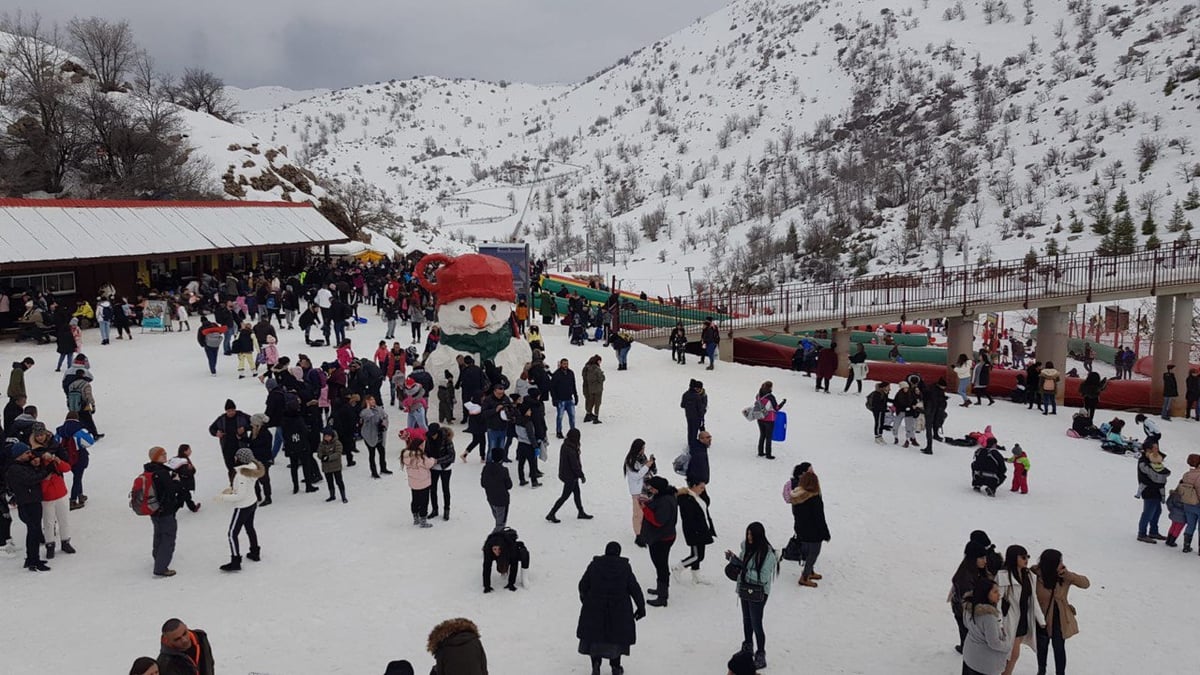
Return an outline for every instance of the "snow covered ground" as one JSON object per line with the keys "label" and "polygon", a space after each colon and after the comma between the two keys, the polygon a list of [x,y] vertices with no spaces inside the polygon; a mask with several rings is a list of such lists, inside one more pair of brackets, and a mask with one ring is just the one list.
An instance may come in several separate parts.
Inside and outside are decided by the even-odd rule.
{"label": "snow covered ground", "polygon": [[[586,659],[576,654],[577,582],[587,563],[610,539],[621,541],[644,587],[654,580],[648,554],[632,545],[627,491],[619,466],[632,438],[641,436],[665,467],[683,445],[684,423],[677,401],[691,377],[704,380],[710,395],[713,515],[719,536],[703,567],[711,586],[673,583],[670,608],[650,608],[627,666],[628,673],[718,673],[741,641],[741,620],[733,589],[721,574],[722,550],[736,547],[747,523],[761,519],[776,548],[790,536],[790,513],[778,494],[794,463],[810,460],[823,481],[832,536],[817,567],[825,575],[819,589],[798,588],[796,564],[787,563],[766,608],[768,673],[950,674],[959,671],[955,628],[944,599],[969,531],[982,527],[1000,547],[1020,542],[1035,555],[1048,546],[1063,550],[1068,567],[1091,578],[1092,589],[1071,593],[1082,631],[1067,644],[1072,673],[1167,672],[1194,656],[1191,599],[1200,591],[1200,557],[1134,541],[1138,514],[1133,460],[1100,452],[1097,443],[1066,438],[1070,409],[1048,418],[1001,401],[991,408],[952,409],[945,431],[954,436],[991,424],[1002,444],[1021,443],[1032,460],[1029,495],[980,496],[969,488],[969,450],[937,444],[934,456],[872,442],[868,416],[859,397],[815,394],[810,380],[787,372],[720,363],[714,372],[673,364],[666,354],[635,345],[627,372],[617,372],[610,350],[570,347],[557,327],[548,330],[549,357],[568,356],[577,370],[592,353],[604,355],[608,378],[601,425],[583,428],[584,502],[596,520],[577,521],[568,505],[558,526],[542,519],[559,490],[554,460],[541,489],[516,488],[510,520],[533,553],[525,590],[480,593],[480,546],[492,524],[473,460],[454,466],[452,519],[427,530],[413,529],[408,516],[409,491],[401,473],[373,482],[364,465],[345,470],[349,505],[324,503],[324,494],[291,496],[284,466],[275,467],[276,501],[257,516],[264,558],[233,575],[217,571],[228,555],[225,534],[230,512],[212,499],[224,482],[219,451],[205,430],[230,397],[246,412],[261,412],[266,392],[252,379],[237,381],[232,358],[221,359],[218,378],[210,377],[193,334],[142,335],[101,349],[95,330],[84,335],[96,378],[97,420],[107,437],[95,448],[86,478],[89,507],[70,514],[78,555],[56,557],[48,574],[25,573],[18,559],[0,561],[0,583],[12,625],[3,641],[4,673],[122,672],[137,655],[156,654],[160,623],[173,615],[208,631],[222,673],[373,673],[395,658],[409,658],[423,674],[433,662],[423,647],[430,628],[441,619],[465,615],[479,624],[493,673],[585,674]],[[172,580],[151,577],[150,523],[129,513],[125,497],[152,444],[173,450],[180,441],[195,446],[201,513],[179,513],[180,533]],[[766,378],[790,401],[790,439],[776,448],[777,463],[754,458],[754,428],[739,413]],[[0,344],[2,364],[31,354],[39,363],[26,375],[31,399],[51,427],[65,414],[52,347]],[[1164,422],[1167,460],[1177,479],[1200,434],[1194,422]],[[303,349],[300,331],[281,332],[281,353],[332,359],[332,349]],[[360,353],[372,351],[384,327],[374,317],[352,335]],[[1025,651],[1016,673],[1035,673],[1034,654]],[[682,541],[671,554],[674,562],[684,556]],[[393,462],[400,445],[388,440]]]}

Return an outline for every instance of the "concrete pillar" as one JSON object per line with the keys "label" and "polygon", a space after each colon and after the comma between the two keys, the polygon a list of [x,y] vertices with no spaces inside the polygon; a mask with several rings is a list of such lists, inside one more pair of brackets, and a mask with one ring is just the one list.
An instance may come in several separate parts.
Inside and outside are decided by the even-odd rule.
{"label": "concrete pillar", "polygon": [[[1038,329],[1036,349],[1037,360],[1043,363],[1052,362],[1054,366],[1062,375],[1056,391],[1056,401],[1061,405],[1064,399],[1065,386],[1065,374],[1067,370],[1068,333],[1069,313],[1058,307],[1038,308]],[[1037,387],[1038,383],[1032,385]]]}
{"label": "concrete pillar", "polygon": [[718,345],[718,359],[724,362],[734,363],[734,339],[732,331],[729,331],[724,337]]}
{"label": "concrete pillar", "polygon": [[946,331],[948,341],[946,357],[947,359],[946,380],[949,386],[947,391],[954,391],[957,386],[957,381],[953,373],[953,368],[960,354],[965,354],[972,359],[974,338],[973,332],[975,322],[973,317],[950,317],[947,322]]}
{"label": "concrete pillar", "polygon": [[851,351],[851,329],[839,329],[835,328],[830,333],[830,337],[834,345],[838,358],[836,374],[840,377],[848,377],[849,373],[849,358]]}
{"label": "concrete pillar", "polygon": [[1154,322],[1154,333],[1152,337],[1152,371],[1150,380],[1151,388],[1151,403],[1160,406],[1162,399],[1162,382],[1161,375],[1165,372],[1167,363],[1170,362],[1171,346],[1174,324],[1175,296],[1157,296],[1156,301],[1156,312]]}
{"label": "concrete pillar", "polygon": [[1191,296],[1178,294],[1175,298],[1171,352],[1171,363],[1175,366],[1174,370],[1179,390],[1179,396],[1174,399],[1172,406],[1172,416],[1182,416],[1186,414],[1185,382],[1189,372],[1192,341],[1192,322],[1194,310],[1194,301]]}

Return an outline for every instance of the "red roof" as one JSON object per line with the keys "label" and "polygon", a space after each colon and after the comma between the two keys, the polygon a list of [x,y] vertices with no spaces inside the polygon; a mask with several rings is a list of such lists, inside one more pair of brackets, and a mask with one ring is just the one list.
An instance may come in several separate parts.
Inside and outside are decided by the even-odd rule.
{"label": "red roof", "polygon": [[104,208],[186,208],[191,207],[214,208],[264,207],[287,208],[314,208],[310,202],[270,202],[229,200],[207,201],[122,200],[37,199],[0,198],[0,207]]}

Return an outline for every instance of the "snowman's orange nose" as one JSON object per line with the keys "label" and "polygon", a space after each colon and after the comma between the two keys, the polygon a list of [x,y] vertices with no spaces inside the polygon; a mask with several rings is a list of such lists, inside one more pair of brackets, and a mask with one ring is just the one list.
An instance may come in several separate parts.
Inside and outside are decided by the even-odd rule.
{"label": "snowman's orange nose", "polygon": [[474,325],[478,328],[482,328],[486,326],[488,315],[487,311],[482,305],[475,305],[471,307],[471,315]]}

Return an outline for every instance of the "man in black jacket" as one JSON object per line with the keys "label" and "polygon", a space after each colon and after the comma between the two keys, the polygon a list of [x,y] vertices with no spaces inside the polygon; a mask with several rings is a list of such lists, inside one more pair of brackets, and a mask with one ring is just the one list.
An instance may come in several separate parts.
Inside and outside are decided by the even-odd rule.
{"label": "man in black jacket", "polygon": [[687,440],[689,444],[705,426],[705,418],[707,410],[707,395],[701,381],[692,378],[689,384],[689,389],[681,396],[681,406],[684,410],[687,423]]}
{"label": "man in black jacket", "polygon": [[231,485],[235,471],[235,462],[234,455],[241,446],[243,440],[247,438],[250,428],[250,419],[247,414],[238,410],[236,405],[231,399],[227,399],[224,407],[226,411],[209,426],[209,434],[218,438],[224,461],[227,467],[229,480]]}
{"label": "man in black jacket", "polygon": [[563,440],[562,419],[564,412],[568,415],[569,429],[576,429],[575,416],[575,408],[578,402],[578,391],[574,372],[569,369],[569,362],[566,358],[559,360],[559,366],[550,379],[550,385],[549,389],[552,401],[556,408],[556,437]]}
{"label": "man in black jacket", "polygon": [[922,449],[922,454],[933,454],[932,443],[934,439],[941,440],[939,432],[946,418],[947,398],[945,391],[946,381],[942,377],[935,385],[923,387],[922,400],[925,417],[926,447]]}
{"label": "man in black jacket", "polygon": [[494,458],[486,463],[481,472],[480,484],[484,491],[495,520],[494,532],[498,532],[505,528],[510,501],[510,491],[513,486],[510,473],[503,463]]}
{"label": "man in black jacket", "polygon": [[152,475],[153,485],[159,508],[150,516],[153,527],[152,553],[154,561],[154,576],[170,577],[175,575],[175,571],[169,568],[174,553],[177,531],[176,513],[184,501],[184,493],[178,476],[166,466],[167,453],[164,448],[156,446],[150,449],[149,454],[150,462],[145,464],[143,469]]}
{"label": "man in black jacket", "polygon": [[483,417],[486,428],[487,449],[486,456],[489,461],[507,462],[505,448],[508,431],[509,422],[514,416],[505,391],[500,384],[495,384],[491,393],[481,403]]}
{"label": "man in black jacket", "polygon": [[25,568],[31,571],[49,571],[50,567],[39,557],[44,541],[42,529],[42,498],[41,483],[49,474],[48,466],[54,457],[48,453],[38,455],[25,443],[18,441],[11,446],[10,454],[12,461],[5,473],[5,482],[12,497],[12,502],[16,504],[19,518],[27,529],[25,544],[26,552]]}
{"label": "man in black jacket", "polygon": [[190,630],[185,623],[175,617],[165,622],[162,628],[160,653],[157,660],[160,675],[212,675],[215,669],[212,648],[204,630]]}
{"label": "man in black jacket", "polygon": [[485,377],[482,368],[476,364],[472,356],[465,355],[456,386],[462,390],[462,399],[463,405],[462,420],[468,419],[468,414],[465,407],[465,403],[476,401],[478,396],[483,394],[485,386]]}

